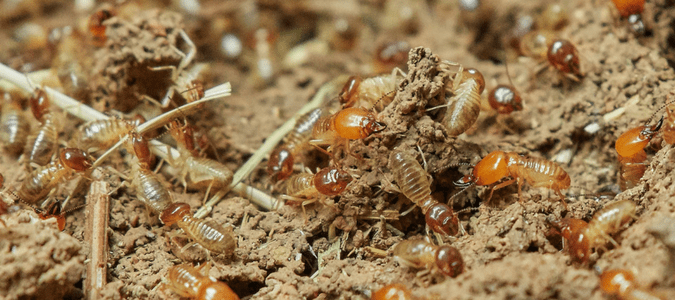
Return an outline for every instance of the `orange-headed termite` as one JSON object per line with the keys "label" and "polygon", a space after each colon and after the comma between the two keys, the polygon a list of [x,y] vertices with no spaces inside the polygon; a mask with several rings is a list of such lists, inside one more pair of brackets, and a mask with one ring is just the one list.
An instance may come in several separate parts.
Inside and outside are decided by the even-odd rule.
{"label": "orange-headed termite", "polygon": [[164,184],[155,173],[150,170],[149,167],[152,161],[152,157],[147,140],[138,134],[132,133],[132,144],[134,151],[139,163],[133,166],[131,173],[132,180],[131,185],[135,188],[138,198],[151,209],[154,213],[161,213],[173,202],[173,198]]}
{"label": "orange-headed termite", "polygon": [[231,227],[224,228],[219,224],[212,221],[207,221],[195,218],[190,213],[190,206],[185,203],[172,203],[160,214],[160,219],[166,226],[170,226],[176,224],[192,239],[200,245],[211,252],[220,254],[231,255],[236,247],[236,239],[232,231]]}
{"label": "orange-headed termite", "polygon": [[488,97],[488,101],[491,107],[496,110],[500,114],[509,114],[514,111],[519,111],[523,109],[522,103],[522,99],[519,94],[517,90],[511,85],[502,85],[500,84],[489,92]]}
{"label": "orange-headed termite", "polygon": [[600,276],[600,289],[606,294],[616,296],[622,300],[665,300],[666,298],[656,294],[649,290],[639,286],[636,281],[632,272],[624,269],[616,269],[602,272]]}
{"label": "orange-headed termite", "polygon": [[403,194],[420,208],[425,216],[425,220],[428,226],[435,232],[446,235],[456,235],[459,230],[459,224],[458,219],[451,207],[432,198],[428,174],[422,167],[416,159],[402,151],[398,150],[394,150],[391,155],[389,161],[389,166],[391,170],[399,188]]}
{"label": "orange-headed termite", "polygon": [[[460,185],[466,185],[475,184],[481,186],[492,185],[491,191],[488,199],[491,198],[493,191],[517,182],[518,186],[519,201],[523,201],[521,189],[523,182],[527,182],[534,187],[545,187],[554,190],[560,197],[563,204],[566,208],[565,198],[561,190],[569,188],[571,181],[569,175],[558,164],[544,159],[531,157],[524,157],[513,152],[493,151],[481,160],[474,168],[471,174],[465,176],[457,182]],[[508,176],[513,178],[498,184],[497,182]]]}
{"label": "orange-headed termite", "polygon": [[647,125],[641,126],[631,129],[619,136],[615,144],[615,148],[617,152],[620,165],[619,176],[619,185],[622,190],[630,189],[636,185],[646,170],[647,166],[645,162],[648,157],[644,149],[660,129],[664,122],[663,116],[655,125]]}
{"label": "orange-headed termite", "polygon": [[551,42],[547,52],[547,59],[552,66],[564,74],[571,74],[579,77],[583,77],[580,67],[580,60],[578,51],[574,45],[570,41],[562,39],[556,39]]}
{"label": "orange-headed termite", "polygon": [[228,285],[213,278],[207,275],[204,275],[200,272],[205,264],[197,268],[185,264],[170,267],[166,277],[168,281],[167,286],[182,297],[186,297],[197,300],[238,300],[240,299],[232,290]]}
{"label": "orange-headed termite", "polygon": [[396,258],[402,265],[406,265],[417,268],[426,268],[433,271],[437,271],[448,276],[455,277],[462,273],[464,264],[461,254],[456,248],[448,245],[444,245],[438,246],[423,240],[404,240],[397,244],[392,252]]}
{"label": "orange-headed termite", "polygon": [[107,39],[106,32],[106,27],[103,22],[115,16],[115,12],[111,10],[106,9],[102,9],[97,11],[89,17],[88,24],[88,29],[92,37],[92,42],[96,47],[100,47],[104,46]]}

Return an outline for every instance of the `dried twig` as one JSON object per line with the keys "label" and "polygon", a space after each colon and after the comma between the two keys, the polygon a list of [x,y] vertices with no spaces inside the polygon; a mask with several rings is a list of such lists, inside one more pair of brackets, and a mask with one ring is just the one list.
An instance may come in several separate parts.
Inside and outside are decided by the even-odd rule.
{"label": "dried twig", "polygon": [[87,199],[87,207],[85,213],[86,218],[85,235],[85,243],[91,246],[87,267],[87,275],[84,284],[84,290],[87,294],[86,299],[98,299],[99,292],[106,283],[108,243],[107,235],[109,204],[109,198],[108,194],[109,186],[107,182],[100,180],[96,180],[91,183],[91,187]]}

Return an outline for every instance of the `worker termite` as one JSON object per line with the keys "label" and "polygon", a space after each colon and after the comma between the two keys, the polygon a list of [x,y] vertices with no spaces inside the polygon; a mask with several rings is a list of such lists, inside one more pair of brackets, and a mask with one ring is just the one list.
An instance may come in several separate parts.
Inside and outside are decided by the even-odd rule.
{"label": "worker termite", "polygon": [[368,110],[361,108],[352,108],[343,109],[336,113],[330,116],[324,117],[317,121],[313,128],[310,143],[320,146],[325,145],[329,145],[334,146],[341,142],[348,148],[349,140],[363,139],[374,133],[382,132],[386,127],[386,124],[377,121],[374,113]]}
{"label": "worker termite", "polygon": [[334,166],[330,166],[322,169],[315,174],[303,173],[292,176],[285,182],[285,194],[280,197],[282,199],[301,202],[303,213],[306,216],[305,206],[323,198],[336,196],[342,193],[353,179],[350,174],[338,167]]}
{"label": "worker termite", "polygon": [[88,171],[92,167],[93,159],[85,152],[76,148],[65,148],[60,151],[58,159],[44,166],[37,168],[27,175],[17,193],[17,197],[31,205],[35,205],[39,201],[43,199],[56,187],[59,182],[70,178],[77,173]]}
{"label": "worker termite", "polygon": [[647,153],[643,150],[657,133],[663,124],[664,120],[663,117],[654,125],[644,125],[631,129],[619,136],[615,144],[615,148],[617,152],[620,165],[619,176],[619,184],[622,190],[630,189],[636,185],[646,170],[647,166],[645,162],[647,158]]}
{"label": "worker termite", "polygon": [[646,28],[641,15],[644,9],[645,0],[612,0],[619,13],[622,18],[627,18],[629,24],[632,30],[640,35],[645,34]]}
{"label": "worker termite", "polygon": [[561,220],[547,220],[568,242],[568,248],[572,257],[577,261],[584,263],[589,259],[592,249],[603,246],[609,241],[616,245],[616,242],[610,236],[617,232],[627,223],[632,219],[637,217],[635,215],[636,204],[629,200],[622,200],[607,205],[595,213],[589,223],[578,219],[564,218]]}
{"label": "worker termite", "polygon": [[298,118],[294,127],[291,131],[284,139],[283,143],[278,146],[270,155],[267,166],[267,170],[270,176],[275,180],[283,180],[289,177],[292,173],[293,166],[296,159],[302,152],[307,150],[311,146],[309,142],[312,132],[314,126],[321,117],[325,115],[326,109],[321,108],[317,108]]}
{"label": "worker termite", "polygon": [[[553,190],[559,195],[563,205],[567,208],[565,197],[560,190],[569,188],[571,181],[569,175],[558,164],[544,159],[531,157],[524,157],[513,152],[493,151],[481,160],[474,168],[471,174],[465,176],[456,182],[459,186],[467,186],[474,184],[481,186],[490,185],[492,186],[488,200],[490,199],[494,191],[517,182],[518,186],[519,202],[523,201],[521,189],[523,182],[527,182],[534,187],[545,187]],[[512,177],[512,179],[497,184],[498,181],[508,176]]]}
{"label": "worker termite", "polygon": [[239,300],[239,298],[228,285],[202,273],[202,269],[206,264],[196,268],[186,264],[170,267],[166,276],[168,282],[167,286],[182,297],[188,297],[197,300],[213,300],[217,299],[226,300]]}
{"label": "worker termite", "polygon": [[551,41],[555,39],[555,35],[552,32],[544,30],[536,30],[529,32],[522,37],[520,41],[520,50],[523,55],[529,57],[539,60],[546,59],[549,46],[551,43]]}
{"label": "worker termite", "polygon": [[59,131],[59,126],[56,115],[50,108],[50,101],[44,89],[36,88],[29,101],[33,114],[37,120],[41,122],[41,125],[34,134],[29,135],[27,143],[25,147],[24,152],[27,157],[28,166],[34,163],[40,166],[45,166],[50,162],[53,154],[57,147]]}
{"label": "worker termite", "polygon": [[236,239],[231,227],[224,228],[219,224],[212,221],[207,221],[195,218],[190,213],[190,206],[185,203],[172,203],[160,214],[160,219],[167,227],[176,224],[192,239],[200,245],[211,252],[220,254],[231,255],[236,247]]}
{"label": "worker termite", "polygon": [[[578,77],[582,77],[584,76],[580,68],[580,62],[578,50],[576,48],[570,41],[563,39],[556,39],[551,42],[547,52],[547,59],[552,66],[564,74],[570,74]],[[577,80],[579,79],[571,76],[570,78]]]}
{"label": "worker termite", "polygon": [[363,107],[368,106],[380,110],[389,105],[396,95],[396,87],[405,75],[400,69],[396,68],[389,75],[381,75],[364,79],[358,76],[351,76],[345,84],[338,97],[339,102],[343,105],[343,108],[353,107],[357,105]]}
{"label": "worker termite", "polygon": [[446,235],[456,235],[459,230],[459,224],[458,219],[451,207],[432,198],[431,193],[429,177],[417,160],[408,154],[399,150],[394,150],[389,159],[389,166],[402,194],[404,195],[419,207],[425,216],[426,224],[435,232]]}
{"label": "worker termite", "polygon": [[156,174],[149,170],[149,166],[152,160],[152,156],[149,147],[148,142],[139,134],[132,133],[132,143],[134,151],[139,163],[133,166],[131,172],[132,180],[131,185],[135,188],[138,198],[155,213],[161,213],[173,202],[173,198],[163,183]]}
{"label": "worker termite", "polygon": [[199,189],[207,188],[207,196],[211,188],[219,190],[227,187],[233,181],[233,174],[231,170],[224,165],[214,160],[206,158],[195,157],[191,154],[194,149],[192,128],[186,126],[182,126],[176,121],[169,123],[169,130],[172,136],[177,141],[177,146],[180,156],[176,158],[169,156],[168,161],[172,166],[180,170],[180,179],[185,188],[189,186]]}
{"label": "worker termite", "polygon": [[443,122],[446,126],[449,136],[455,137],[461,134],[470,128],[476,121],[480,112],[480,107],[481,95],[485,87],[485,83],[482,73],[473,68],[463,69],[460,65],[460,69],[451,83],[447,83],[446,91],[449,87],[446,106],[448,107]]}
{"label": "worker termite", "polygon": [[370,300],[411,300],[416,299],[405,285],[398,283],[393,283],[395,284],[390,284],[383,287],[372,293]]}
{"label": "worker termite", "polygon": [[616,269],[602,272],[600,276],[600,289],[606,294],[616,296],[620,299],[627,300],[665,300],[666,298],[656,294],[649,290],[639,286],[635,281],[636,281],[632,272],[624,269]]}
{"label": "worker termite", "polygon": [[410,266],[416,268],[425,268],[431,271],[436,271],[451,277],[455,277],[462,273],[464,264],[461,254],[456,248],[448,245],[437,246],[424,240],[403,240],[394,247],[393,253],[395,257],[400,264]]}
{"label": "worker termite", "polygon": [[105,150],[119,141],[124,136],[128,134],[141,124],[146,121],[142,116],[138,115],[130,120],[118,118],[113,118],[101,119],[88,122],[79,126],[71,139],[71,144],[86,151],[93,152],[101,150]]}
{"label": "worker termite", "polygon": [[106,32],[106,27],[103,22],[115,16],[115,11],[106,9],[102,9],[97,11],[91,15],[88,21],[88,29],[92,37],[92,44],[98,47],[104,46],[107,39]]}
{"label": "worker termite", "polygon": [[520,95],[516,89],[511,85],[506,85],[500,84],[490,91],[488,95],[488,101],[491,107],[496,110],[500,114],[509,114],[514,111],[519,111],[523,109],[522,103],[522,99]]}
{"label": "worker termite", "polygon": [[5,101],[4,101],[0,118],[0,141],[5,149],[12,154],[17,155],[23,152],[27,139],[28,134],[30,130],[30,126],[26,117],[20,105],[9,93],[5,93],[4,96]]}

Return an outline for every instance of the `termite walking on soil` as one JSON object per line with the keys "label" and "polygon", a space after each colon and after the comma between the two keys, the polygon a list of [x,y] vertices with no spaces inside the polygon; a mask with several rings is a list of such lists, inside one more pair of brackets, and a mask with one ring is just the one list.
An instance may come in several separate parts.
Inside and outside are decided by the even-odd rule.
{"label": "termite walking on soil", "polygon": [[577,81],[585,75],[581,72],[580,57],[578,50],[569,40],[556,38],[554,34],[548,31],[533,31],[524,36],[521,42],[521,51],[527,56],[536,59],[546,59],[550,65],[552,67],[559,71],[565,76],[573,80]]}
{"label": "termite walking on soil", "polygon": [[174,266],[169,268],[166,278],[168,282],[167,286],[182,297],[186,297],[197,300],[238,300],[240,299],[232,290],[228,285],[213,278],[207,275],[202,275],[202,270],[206,264],[196,268],[186,264]]}
{"label": "termite walking on soil", "polygon": [[399,263],[403,265],[407,265],[416,268],[425,268],[432,272],[437,271],[443,274],[451,277],[455,277],[462,273],[464,264],[461,254],[456,248],[448,245],[437,246],[424,240],[403,240],[394,247],[393,254]]}
{"label": "termite walking on soil", "polygon": [[[458,180],[457,184],[461,186],[467,186],[474,184],[481,186],[492,185],[488,201],[494,191],[517,182],[518,186],[519,202],[523,202],[521,187],[524,181],[535,187],[545,187],[553,190],[559,195],[563,205],[567,208],[565,197],[560,190],[570,188],[571,180],[566,171],[556,163],[541,158],[525,157],[519,155],[513,152],[493,151],[485,157],[476,165],[471,173]],[[497,182],[508,176],[513,178],[498,184]]]}
{"label": "termite walking on soil", "polygon": [[463,133],[471,127],[477,121],[480,111],[480,107],[481,95],[485,87],[485,81],[483,75],[478,70],[471,68],[460,70],[450,85],[451,85],[450,96],[447,105],[448,107],[443,122],[447,126],[449,136],[457,136]]}
{"label": "termite walking on soil", "polygon": [[0,118],[0,142],[2,142],[5,149],[12,154],[17,155],[23,151],[26,144],[28,134],[30,130],[30,125],[19,103],[13,97],[10,93],[4,93],[4,101]]}
{"label": "termite walking on soil", "polygon": [[185,203],[172,203],[160,214],[160,219],[166,226],[170,226],[176,224],[192,239],[200,245],[211,252],[220,254],[231,255],[236,247],[236,239],[230,227],[225,228],[218,224],[212,221],[207,221],[195,218],[190,213],[190,206]]}
{"label": "termite walking on soil", "polygon": [[301,202],[303,213],[306,216],[305,206],[322,198],[336,196],[341,194],[345,190],[347,186],[353,179],[351,175],[337,166],[331,166],[320,170],[317,174],[303,173],[292,176],[285,182],[285,194],[280,197],[282,199]]}
{"label": "termite walking on soil", "polygon": [[291,131],[284,139],[283,143],[278,146],[270,155],[267,165],[267,171],[272,178],[277,181],[286,179],[293,173],[293,166],[298,156],[304,151],[308,150],[311,146],[310,141],[313,128],[319,119],[324,115],[326,110],[323,108],[317,108],[307,113],[299,118]]}
{"label": "termite walking on soil", "polygon": [[383,287],[372,293],[371,300],[411,300],[416,299],[408,288],[402,284],[394,283],[395,284],[390,284]]}
{"label": "termite walking on soil", "polygon": [[425,217],[426,224],[435,232],[446,235],[456,235],[459,230],[459,221],[452,208],[445,204],[439,202],[431,197],[430,183],[428,174],[422,167],[417,160],[410,155],[397,149],[393,151],[389,159],[389,166],[393,174],[394,178],[402,193],[422,210]]}
{"label": "termite walking on soil", "polygon": [[515,111],[519,111],[523,110],[522,99],[516,88],[511,85],[500,84],[490,91],[488,95],[488,101],[491,107],[495,110],[500,114],[509,114]]}
{"label": "termite walking on soil", "polygon": [[600,276],[600,288],[605,294],[617,296],[620,300],[664,300],[667,298],[657,295],[649,290],[639,286],[636,282],[633,274],[631,271],[623,269],[616,269],[602,272]]}
{"label": "termite walking on soil", "polygon": [[582,220],[569,218],[564,218],[560,220],[547,220],[568,242],[568,248],[571,255],[575,260],[584,263],[589,259],[591,250],[604,245],[609,241],[618,246],[615,241],[610,236],[619,231],[623,226],[636,217],[635,212],[636,204],[629,200],[622,200],[607,205],[595,213],[589,223]]}
{"label": "termite walking on soil", "polygon": [[44,89],[40,88],[36,88],[29,101],[33,114],[37,120],[41,122],[41,125],[34,134],[29,135],[27,143],[24,152],[27,157],[28,167],[33,163],[43,167],[51,161],[52,156],[58,145],[59,126],[56,115],[50,108],[50,101]]}
{"label": "termite walking on soil", "polygon": [[650,125],[639,126],[629,130],[621,135],[617,140],[615,144],[615,148],[617,152],[620,165],[619,176],[619,183],[621,190],[630,189],[636,185],[646,170],[647,166],[645,162],[647,159],[647,155],[644,149],[660,129],[664,122],[663,116],[655,125]]}

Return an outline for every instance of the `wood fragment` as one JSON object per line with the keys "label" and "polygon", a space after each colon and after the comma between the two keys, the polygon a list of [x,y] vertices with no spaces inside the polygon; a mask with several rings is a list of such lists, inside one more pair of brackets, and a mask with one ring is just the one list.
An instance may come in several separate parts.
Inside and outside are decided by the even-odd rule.
{"label": "wood fragment", "polygon": [[85,229],[85,243],[91,246],[83,289],[85,291],[87,299],[99,299],[99,293],[103,288],[107,282],[107,264],[108,242],[107,233],[109,214],[109,185],[106,181],[100,180],[96,180],[91,183],[89,194],[87,196],[87,205],[85,213],[86,220]]}

